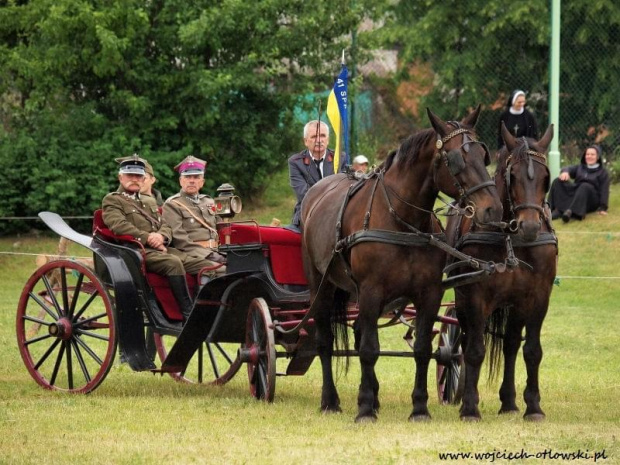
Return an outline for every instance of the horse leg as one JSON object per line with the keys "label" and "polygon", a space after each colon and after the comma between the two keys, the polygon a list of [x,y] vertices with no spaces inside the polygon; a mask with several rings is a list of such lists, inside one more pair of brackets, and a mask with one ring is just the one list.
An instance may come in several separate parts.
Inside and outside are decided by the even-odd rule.
{"label": "horse leg", "polygon": [[485,354],[484,337],[483,333],[484,325],[483,313],[474,311],[476,307],[471,303],[469,307],[465,307],[467,314],[467,318],[459,319],[460,323],[465,323],[463,330],[466,335],[466,344],[464,348],[465,378],[465,383],[463,395],[463,401],[460,410],[460,418],[464,421],[478,421],[482,417],[478,408],[479,400],[478,384],[481,368]]}
{"label": "horse leg", "polygon": [[431,300],[427,300],[421,304],[415,303],[417,311],[416,316],[416,337],[414,345],[414,357],[416,366],[415,381],[412,396],[413,410],[409,417],[409,421],[421,421],[430,420],[431,416],[428,407],[428,388],[427,383],[428,369],[432,353],[432,333],[434,322],[439,310],[442,293],[441,289],[435,293],[431,289],[427,291],[427,295],[433,296]]}
{"label": "horse leg", "polygon": [[499,393],[501,404],[498,414],[518,412],[519,410],[516,404],[515,373],[515,369],[517,354],[521,344],[521,336],[524,325],[515,315],[515,309],[511,309],[508,319],[506,327],[503,346],[504,364],[504,372],[503,381]]}
{"label": "horse leg", "polygon": [[361,368],[361,381],[358,396],[358,413],[354,422],[360,422],[369,421],[374,422],[377,418],[376,414],[380,406],[378,398],[379,386],[375,371],[375,365],[379,355],[380,348],[377,325],[379,302],[362,295],[357,325],[357,329],[359,334],[359,346],[358,351]]}
{"label": "horse leg", "polygon": [[543,354],[540,342],[540,335],[544,313],[542,317],[530,322],[526,326],[526,339],[523,350],[523,354],[526,366],[527,376],[526,388],[524,392],[524,398],[526,405],[526,410],[524,416],[524,420],[537,421],[541,421],[546,417],[540,406],[540,397],[538,375],[539,377],[539,368]]}
{"label": "horse leg", "polygon": [[321,411],[326,412],[341,412],[340,401],[334,381],[332,366],[332,362],[334,338],[331,323],[331,307],[335,288],[328,283],[324,283],[321,293],[316,295],[313,304],[317,310],[314,317],[315,323],[315,331],[316,349],[321,363],[322,373],[322,378]]}

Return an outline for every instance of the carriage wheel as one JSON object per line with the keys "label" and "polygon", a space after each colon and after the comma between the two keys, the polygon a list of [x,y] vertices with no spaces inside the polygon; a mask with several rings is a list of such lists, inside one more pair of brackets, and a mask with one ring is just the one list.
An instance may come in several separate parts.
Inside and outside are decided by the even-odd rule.
{"label": "carriage wheel", "polygon": [[[232,379],[239,370],[242,364],[239,358],[238,350],[241,345],[233,343],[210,343],[205,341],[195,353],[187,367],[183,372],[169,373],[176,381],[202,384],[223,385]],[[172,347],[176,341],[177,336],[153,333],[154,343],[161,362],[164,362],[168,354],[168,349]]]}
{"label": "carriage wheel", "polygon": [[276,354],[272,321],[268,306],[263,298],[256,298],[251,301],[248,312],[246,331],[246,343],[243,351],[245,355],[243,360],[247,362],[250,387],[251,394],[257,399],[262,399],[268,402],[273,402],[275,391],[276,369]]}
{"label": "carriage wheel", "polygon": [[[461,331],[460,326],[453,324],[442,323],[439,335],[439,345],[438,347],[439,355],[436,374],[437,382],[437,390],[440,403],[445,404],[458,404],[461,400],[464,383],[460,381],[463,363],[463,354],[461,344]],[[445,316],[455,318],[457,313],[453,307],[449,307],[445,312]]]}
{"label": "carriage wheel", "polygon": [[37,383],[47,389],[77,393],[87,393],[95,389],[103,380],[113,364],[117,346],[115,315],[111,299],[104,286],[90,268],[71,260],[59,260],[47,263],[35,271],[24,287],[18,305],[16,323],[17,342],[23,360],[30,374]]}

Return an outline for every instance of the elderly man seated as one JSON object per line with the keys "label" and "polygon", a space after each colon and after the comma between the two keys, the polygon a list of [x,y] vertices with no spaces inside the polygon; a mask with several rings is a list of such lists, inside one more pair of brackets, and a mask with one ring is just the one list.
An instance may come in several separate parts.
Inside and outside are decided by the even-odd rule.
{"label": "elderly man seated", "polygon": [[217,218],[215,214],[215,202],[210,196],[199,193],[204,184],[204,173],[207,162],[192,156],[188,156],[176,166],[175,170],[179,173],[180,192],[167,199],[163,207],[163,217],[165,221],[172,228],[172,246],[190,256],[201,259],[206,265],[215,269],[206,274],[211,278],[226,274],[226,265],[216,266],[225,263],[225,257],[218,252],[219,237],[216,228]]}

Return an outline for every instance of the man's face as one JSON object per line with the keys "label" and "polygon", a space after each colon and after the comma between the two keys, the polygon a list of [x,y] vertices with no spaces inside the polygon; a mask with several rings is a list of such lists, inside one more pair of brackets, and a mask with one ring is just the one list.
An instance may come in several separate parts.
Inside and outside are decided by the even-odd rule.
{"label": "man's face", "polygon": [[120,183],[125,191],[129,192],[134,193],[140,192],[144,184],[145,175],[129,174],[119,174],[118,177]]}
{"label": "man's face", "polygon": [[156,180],[156,178],[147,173],[144,178],[144,180],[143,185],[139,192],[150,195],[152,194],[152,187]]}
{"label": "man's face", "polygon": [[353,163],[352,166],[353,171],[357,172],[358,171],[362,171],[360,172],[366,173],[368,169],[368,163]]}
{"label": "man's face", "polygon": [[189,195],[196,195],[204,185],[204,175],[187,175],[185,176],[180,176],[179,180],[183,192]]}
{"label": "man's face", "polygon": [[[320,159],[329,144],[329,138],[326,125],[315,123],[309,126],[307,135],[304,139],[304,143],[307,148],[315,159]],[[316,131],[318,126],[321,131]]]}

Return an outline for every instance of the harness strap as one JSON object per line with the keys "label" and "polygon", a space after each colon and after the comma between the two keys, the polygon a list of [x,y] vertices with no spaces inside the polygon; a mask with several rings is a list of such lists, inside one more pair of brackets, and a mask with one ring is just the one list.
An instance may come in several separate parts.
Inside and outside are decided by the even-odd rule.
{"label": "harness strap", "polygon": [[418,234],[414,234],[406,232],[372,229],[374,230],[358,231],[338,241],[336,248],[341,250],[345,250],[359,243],[366,242],[377,242],[394,245],[403,246],[422,246],[427,245],[431,242],[431,238],[445,242],[447,238],[443,232],[435,235],[422,233]]}

